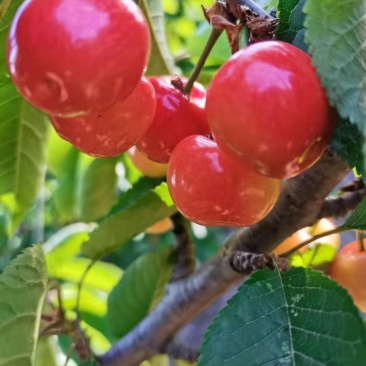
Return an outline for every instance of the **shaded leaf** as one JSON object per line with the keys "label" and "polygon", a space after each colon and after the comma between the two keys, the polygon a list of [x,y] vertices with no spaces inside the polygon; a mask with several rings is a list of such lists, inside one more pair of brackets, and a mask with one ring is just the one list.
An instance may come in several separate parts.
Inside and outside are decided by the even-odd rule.
{"label": "shaded leaf", "polygon": [[172,269],[172,263],[170,259],[171,253],[171,249],[163,251],[150,252],[140,257],[130,266],[126,270],[122,279],[112,291],[109,296],[108,303],[107,321],[111,332],[116,338],[122,337],[138,324],[149,312],[152,307],[161,297],[170,278]]}
{"label": "shaded leaf", "polygon": [[69,222],[74,220],[77,216],[77,190],[78,167],[80,156],[80,152],[74,147],[70,146],[70,147],[63,159],[59,163],[58,169],[60,170],[58,177],[58,186],[53,195],[54,202],[59,215],[60,220],[64,222]]}
{"label": "shaded leaf", "polygon": [[6,1],[1,3],[0,12],[1,19],[0,24],[0,196],[4,194],[12,194],[14,202],[14,210],[12,220],[12,230],[17,226],[25,214],[32,206],[42,185],[45,171],[45,151],[47,131],[49,125],[47,117],[24,101],[16,90],[7,74],[5,58],[5,49],[7,33],[12,19],[21,1]]}
{"label": "shaded leaf", "polygon": [[331,142],[332,147],[339,157],[348,163],[350,167],[355,167],[358,174],[365,176],[365,169],[364,160],[362,152],[362,148],[364,145],[364,138],[358,129],[356,125],[351,124],[348,120],[339,119],[336,126]]}
{"label": "shaded leaf", "polygon": [[357,206],[355,211],[350,215],[346,221],[342,226],[347,229],[366,230],[366,199],[363,199],[359,205]]}
{"label": "shaded leaf", "polygon": [[91,221],[96,220],[108,213],[117,197],[117,182],[116,165],[118,161],[118,158],[111,158],[109,159],[97,159],[93,160],[84,173],[82,179],[81,185],[80,200],[81,220],[86,221]]}
{"label": "shaded leaf", "polygon": [[165,75],[173,74],[174,63],[168,49],[164,29],[164,14],[161,0],[141,0],[139,3],[141,8],[145,15],[150,29],[151,41],[151,52],[146,74],[149,75]]}
{"label": "shaded leaf", "polygon": [[86,256],[93,258],[98,258],[112,251],[122,244],[124,244],[153,224],[175,213],[176,209],[171,200],[166,183],[162,183],[156,187],[160,180],[148,178],[143,178],[126,193],[122,194],[117,204],[100,224],[90,235],[90,239],[83,246],[83,251]]}
{"label": "shaded leaf", "polygon": [[78,366],[100,366],[100,364],[95,360],[90,359],[88,360],[78,364]]}
{"label": "shaded leaf", "polygon": [[366,28],[365,5],[364,0],[350,0],[346,2],[336,2],[332,0],[308,0],[304,8],[307,17],[305,22],[306,30],[305,36],[310,52],[323,84],[326,89],[331,104],[336,106],[341,116],[358,125],[360,131],[364,131],[366,119],[366,96],[365,92],[366,80],[366,46],[364,32]]}
{"label": "shaded leaf", "polygon": [[221,366],[241,366],[247,364],[252,366],[281,364],[301,366],[312,366],[327,365],[338,366],[363,364],[366,356],[366,334],[357,310],[347,292],[329,278],[318,272],[302,268],[295,268],[287,272],[264,270],[256,272],[239,290],[220,313],[208,330],[200,354],[198,365]]}
{"label": "shaded leaf", "polygon": [[288,42],[293,44],[307,53],[307,46],[304,41],[305,28],[304,30],[305,13],[303,12],[303,8],[307,0],[298,0],[290,1],[280,0],[281,6],[284,10],[280,12],[280,22],[279,26],[276,31],[276,38],[283,41]]}
{"label": "shaded leaf", "polygon": [[47,277],[45,258],[40,244],[28,249],[11,262],[0,276],[0,292],[1,296],[0,303],[0,366],[30,366],[34,364],[35,358],[35,351],[40,318],[43,299],[46,291]]}
{"label": "shaded leaf", "polygon": [[290,20],[291,13],[296,6],[299,2],[301,0],[280,0],[278,1],[277,12],[277,16],[280,20],[279,24],[277,28],[276,33],[277,38],[282,39],[284,33],[285,33],[290,30],[289,20]]}

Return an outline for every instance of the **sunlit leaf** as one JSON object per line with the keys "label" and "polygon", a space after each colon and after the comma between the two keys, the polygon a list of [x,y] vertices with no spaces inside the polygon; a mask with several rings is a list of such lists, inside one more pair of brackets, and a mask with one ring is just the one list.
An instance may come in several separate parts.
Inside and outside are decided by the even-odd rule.
{"label": "sunlit leaf", "polygon": [[90,234],[90,240],[83,245],[83,252],[89,257],[94,258],[98,258],[110,252],[119,246],[123,245],[150,226],[170,215],[177,211],[171,200],[166,183],[159,184],[160,180],[148,178],[143,178],[133,186],[133,188],[121,195],[117,204],[100,224],[98,228]]}

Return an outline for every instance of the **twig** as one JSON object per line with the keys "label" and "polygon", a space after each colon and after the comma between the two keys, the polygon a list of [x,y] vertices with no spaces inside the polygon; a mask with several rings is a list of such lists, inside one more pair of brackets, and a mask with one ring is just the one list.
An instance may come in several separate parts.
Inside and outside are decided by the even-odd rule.
{"label": "twig", "polygon": [[260,269],[267,268],[272,269],[277,268],[283,271],[289,270],[290,266],[285,258],[275,257],[277,256],[266,254],[257,254],[239,251],[235,251],[232,255],[230,261],[233,269],[238,272],[247,275],[249,275],[256,271]]}
{"label": "twig", "polygon": [[281,257],[287,258],[288,257],[292,254],[296,252],[303,247],[319,239],[335,234],[346,231],[348,231],[351,229],[345,229],[341,227],[337,227],[337,228],[327,231],[321,233],[317,235],[315,235],[307,240],[304,241],[293,248],[279,255]]}
{"label": "twig", "polygon": [[185,87],[185,91],[187,95],[189,95],[194,84],[194,83],[197,79],[201,71],[204,66],[207,59],[214,46],[221,35],[223,31],[224,30],[214,29],[214,27],[211,31],[209,38],[204,48],[196,65],[195,66],[193,71]]}
{"label": "twig", "polygon": [[337,218],[345,216],[348,212],[354,210],[366,195],[366,188],[362,188],[362,189],[352,192],[346,194],[341,197],[326,199],[320,212],[318,217],[319,219],[324,218]]}
{"label": "twig", "polygon": [[176,213],[171,217],[173,224],[173,233],[175,237],[175,242],[176,242],[174,250],[176,255],[172,274],[171,283],[185,278],[191,275],[195,270],[195,264],[194,245],[190,233],[190,224],[188,220],[183,217],[180,213]]}

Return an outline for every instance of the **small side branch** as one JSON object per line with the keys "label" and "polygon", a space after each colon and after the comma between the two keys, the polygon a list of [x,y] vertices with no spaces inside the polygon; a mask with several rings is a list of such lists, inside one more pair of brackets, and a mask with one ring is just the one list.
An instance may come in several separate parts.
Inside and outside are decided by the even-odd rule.
{"label": "small side branch", "polygon": [[346,194],[341,197],[334,198],[330,199],[326,199],[320,212],[318,218],[337,218],[345,216],[348,212],[354,210],[366,195],[366,188],[362,188],[362,189],[352,192]]}
{"label": "small side branch", "polygon": [[240,251],[234,251],[230,258],[230,262],[233,269],[237,272],[249,275],[256,271],[260,269],[266,268],[273,269],[277,267],[282,271],[286,271],[290,268],[288,263],[285,258],[276,257],[272,255],[264,254],[258,254]]}
{"label": "small side branch", "polygon": [[189,221],[183,217],[180,213],[176,213],[171,217],[173,224],[173,232],[175,239],[175,263],[173,267],[173,271],[172,275],[171,282],[175,282],[182,279],[186,278],[192,274],[195,270],[195,263],[194,246],[191,235],[191,231]]}

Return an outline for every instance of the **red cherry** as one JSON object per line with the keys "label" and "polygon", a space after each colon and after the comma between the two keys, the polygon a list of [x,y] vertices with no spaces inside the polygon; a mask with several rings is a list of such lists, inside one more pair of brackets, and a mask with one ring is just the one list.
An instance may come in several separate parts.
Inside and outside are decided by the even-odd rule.
{"label": "red cherry", "polygon": [[[152,125],[147,132],[138,143],[137,146],[149,159],[161,163],[167,163],[174,148],[184,138],[191,135],[206,135],[210,132],[208,126],[204,109],[206,94],[205,89],[199,83],[195,83],[191,93],[191,99],[189,99],[180,91],[173,86],[171,82],[175,77],[162,76],[164,77],[153,77],[149,79],[153,85],[155,90],[157,101],[157,106],[156,111]],[[187,80],[182,78],[184,85]]]}
{"label": "red cherry", "polygon": [[23,97],[38,108],[54,115],[69,115],[82,114],[107,107],[115,102],[124,100],[133,91],[140,79],[146,64],[150,44],[148,27],[141,11],[132,0],[54,0],[50,1],[40,0],[27,0],[21,6],[16,14],[10,29],[7,47],[7,60],[10,76]]}
{"label": "red cherry", "polygon": [[250,162],[261,174],[279,178],[288,178],[299,174],[317,161],[328,143],[334,127],[334,120],[330,116],[330,110],[324,90],[308,55],[299,49],[289,44],[277,41],[269,41],[255,44],[236,53],[221,67],[213,79],[208,90],[207,101],[207,115],[210,127],[220,147],[228,154],[246,163]]}
{"label": "red cherry", "polygon": [[[361,311],[366,312],[366,251],[360,251],[360,245],[358,241],[354,241],[344,246],[337,255],[331,265],[329,275],[349,292],[355,303]],[[364,240],[364,245],[366,248],[366,240]]]}
{"label": "red cherry", "polygon": [[154,90],[151,84],[146,78],[142,78],[132,94],[124,101],[115,103],[113,106],[107,109],[93,112],[87,115],[72,118],[58,117],[51,116],[51,121],[55,129],[60,136],[74,145],[79,149],[87,154],[99,157],[112,157],[126,151],[135,144],[142,135],[146,132],[150,125],[154,115],[156,103],[154,94]]}
{"label": "red cherry", "polygon": [[167,180],[170,193],[177,208],[188,219],[199,224],[209,226],[247,226],[256,223],[267,215],[274,205],[278,197],[281,186],[281,180],[265,177],[254,172],[252,168],[229,158],[220,150],[215,142],[203,136],[189,136],[179,143],[173,152],[168,165]]}

